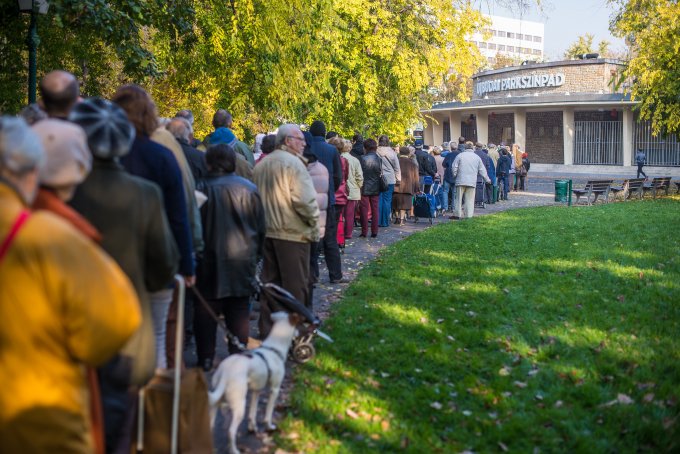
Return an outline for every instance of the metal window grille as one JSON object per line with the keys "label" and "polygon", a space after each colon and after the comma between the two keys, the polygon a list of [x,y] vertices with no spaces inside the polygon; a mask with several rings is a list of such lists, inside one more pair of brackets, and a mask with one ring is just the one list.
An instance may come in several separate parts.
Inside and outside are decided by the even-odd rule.
{"label": "metal window grille", "polygon": [[634,123],[634,134],[632,160],[631,164],[636,166],[635,155],[639,147],[645,152],[647,165],[652,166],[680,166],[680,142],[676,135],[665,135],[653,136],[652,131],[651,122],[639,120]]}
{"label": "metal window grille", "polygon": [[574,154],[574,164],[603,165],[623,165],[622,137],[622,121],[575,121]]}

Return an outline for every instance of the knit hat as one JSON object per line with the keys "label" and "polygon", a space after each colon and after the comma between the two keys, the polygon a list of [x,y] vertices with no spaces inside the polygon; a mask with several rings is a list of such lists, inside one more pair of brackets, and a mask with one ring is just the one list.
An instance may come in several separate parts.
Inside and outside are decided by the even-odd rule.
{"label": "knit hat", "polygon": [[83,181],[91,169],[92,157],[88,149],[86,135],[81,127],[69,122],[53,118],[49,118],[38,122],[32,126],[33,131],[39,136],[45,151],[45,161],[39,172],[39,182],[43,185],[56,188],[76,185]]}
{"label": "knit hat", "polygon": [[326,133],[326,127],[323,121],[317,120],[310,125],[309,132],[310,132],[312,136],[320,137],[324,137],[325,139]]}
{"label": "knit hat", "polygon": [[87,136],[87,142],[92,155],[101,159],[110,159],[126,155],[129,151],[135,136],[135,127],[129,122],[126,112],[119,106],[109,101],[99,98],[90,98],[75,105],[68,119],[82,127]]}

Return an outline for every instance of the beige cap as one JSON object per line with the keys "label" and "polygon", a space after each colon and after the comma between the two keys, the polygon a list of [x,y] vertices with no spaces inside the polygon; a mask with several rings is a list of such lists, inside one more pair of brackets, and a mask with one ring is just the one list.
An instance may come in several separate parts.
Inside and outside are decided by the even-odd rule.
{"label": "beige cap", "polygon": [[87,145],[87,138],[82,128],[72,123],[62,120],[50,118],[38,122],[31,127],[41,140],[45,151],[45,161],[40,170],[39,179],[41,185],[57,188],[76,185],[83,181],[91,169],[92,157]]}

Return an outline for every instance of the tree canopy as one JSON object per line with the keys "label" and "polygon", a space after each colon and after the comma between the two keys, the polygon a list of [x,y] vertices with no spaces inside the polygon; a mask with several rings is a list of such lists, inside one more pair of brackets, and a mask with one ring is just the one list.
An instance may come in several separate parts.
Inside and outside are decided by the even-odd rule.
{"label": "tree canopy", "polygon": [[568,47],[564,55],[565,58],[575,58],[581,55],[591,53],[599,53],[601,57],[607,57],[611,43],[603,39],[598,45],[596,49],[593,44],[594,38],[594,34],[587,33],[584,35],[578,36],[577,40]]}
{"label": "tree canopy", "polygon": [[[235,129],[246,138],[286,121],[309,123],[314,119],[323,119],[329,127],[347,135],[357,129],[367,134],[386,133],[399,138],[432,100],[428,87],[452,78],[470,78],[480,60],[477,49],[465,39],[485,25],[481,15],[467,0],[200,0],[51,0],[49,14],[39,17],[38,77],[55,67],[72,71],[82,82],[83,94],[109,96],[122,83],[135,82],[150,90],[162,115],[170,116],[182,108],[192,108],[197,119],[198,135],[206,132],[215,108],[228,108],[235,117]],[[0,71],[0,111],[17,112],[26,100],[26,34],[29,18],[18,13],[15,0],[0,0],[0,56],[6,63]],[[456,92],[458,99],[466,99],[464,85]]]}
{"label": "tree canopy", "polygon": [[651,120],[654,133],[680,133],[680,4],[674,0],[609,0],[618,6],[618,13],[612,23],[612,30],[617,36],[625,38],[631,48],[632,56],[623,75],[625,79],[632,82],[629,89],[633,99],[638,101],[641,118]]}

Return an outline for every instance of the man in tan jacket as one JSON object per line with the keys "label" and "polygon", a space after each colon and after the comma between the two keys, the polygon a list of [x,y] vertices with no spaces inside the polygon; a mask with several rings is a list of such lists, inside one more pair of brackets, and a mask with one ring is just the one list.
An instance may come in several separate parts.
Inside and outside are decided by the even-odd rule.
{"label": "man in tan jacket", "polygon": [[[253,179],[258,188],[263,202],[267,227],[264,248],[264,263],[261,277],[263,282],[272,282],[283,287],[290,292],[303,304],[309,306],[309,269],[310,243],[319,241],[319,209],[316,199],[316,193],[302,154],[305,147],[305,139],[299,127],[293,124],[285,124],[279,127],[276,139],[276,149],[255,167]],[[271,328],[271,324],[268,301],[262,301],[259,325],[260,337],[265,339]]]}

